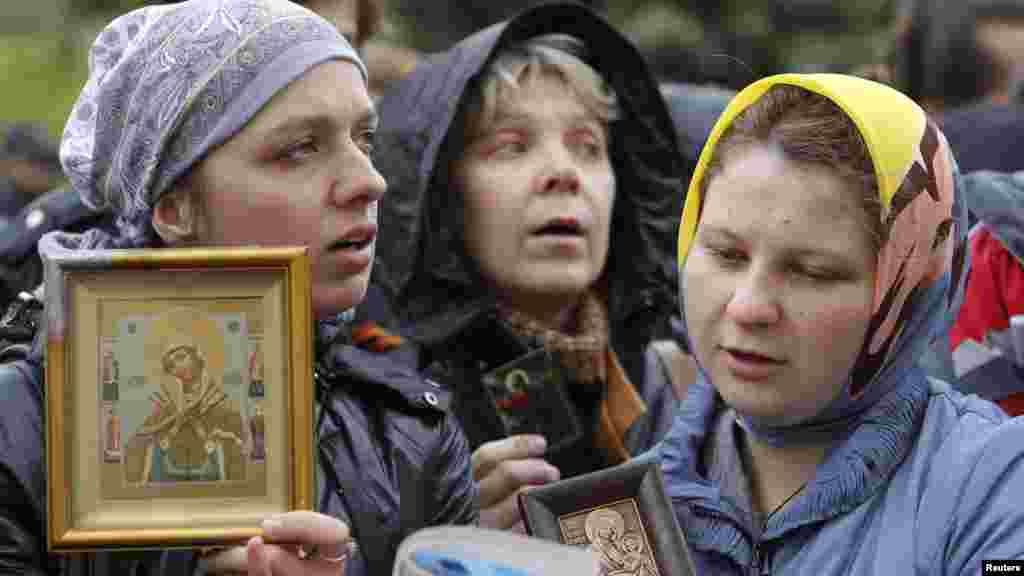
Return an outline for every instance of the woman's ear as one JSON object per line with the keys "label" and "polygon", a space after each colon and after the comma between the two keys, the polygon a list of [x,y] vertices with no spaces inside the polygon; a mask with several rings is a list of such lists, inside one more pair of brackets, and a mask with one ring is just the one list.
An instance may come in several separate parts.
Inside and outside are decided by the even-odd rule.
{"label": "woman's ear", "polygon": [[152,220],[153,227],[164,243],[170,246],[190,243],[197,239],[198,219],[198,211],[196,206],[195,196],[189,187],[179,186],[162,196],[158,201],[154,209]]}

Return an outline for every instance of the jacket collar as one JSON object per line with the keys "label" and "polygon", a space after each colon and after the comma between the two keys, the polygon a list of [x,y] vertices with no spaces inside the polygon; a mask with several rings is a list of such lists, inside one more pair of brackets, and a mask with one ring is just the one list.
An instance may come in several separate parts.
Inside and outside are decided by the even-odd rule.
{"label": "jacket collar", "polygon": [[[883,488],[909,453],[923,421],[928,399],[928,381],[921,369],[913,368],[905,374],[906,381],[873,406],[859,425],[829,453],[804,491],[779,513],[768,519],[761,538],[773,539],[799,527],[828,520],[857,507]],[[683,508],[690,520],[683,525],[687,541],[697,549],[714,550],[732,557],[742,565],[750,562],[753,534],[749,522],[750,510],[741,510],[733,499],[724,497],[722,488],[711,479],[715,474],[708,471],[702,456],[716,416],[726,408],[714,388],[702,376],[691,388],[670,431],[657,449],[665,477],[666,490],[676,509]]]}
{"label": "jacket collar", "polygon": [[429,412],[442,413],[449,409],[451,401],[450,392],[438,383],[423,377],[416,371],[393,360],[388,356],[361,349],[350,344],[346,336],[346,327],[327,322],[318,324],[318,360],[314,366],[314,385],[329,390],[343,380],[353,394],[378,394],[384,391],[392,392],[395,398],[401,398],[406,409],[421,410]]}
{"label": "jacket collar", "polygon": [[450,306],[407,327],[402,330],[404,336],[417,343],[428,347],[432,347],[446,342],[464,331],[474,324],[496,315],[496,305],[492,298],[485,296]]}

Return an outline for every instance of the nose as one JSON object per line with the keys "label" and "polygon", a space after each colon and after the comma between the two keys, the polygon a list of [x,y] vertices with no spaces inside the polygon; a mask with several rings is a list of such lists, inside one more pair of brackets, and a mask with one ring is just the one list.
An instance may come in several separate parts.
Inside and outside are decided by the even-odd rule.
{"label": "nose", "polygon": [[546,193],[567,192],[573,194],[579,193],[581,186],[579,168],[575,160],[563,144],[559,143],[548,147],[546,153],[549,159],[542,175],[541,189]]}
{"label": "nose", "polygon": [[369,155],[359,151],[337,161],[330,193],[330,203],[338,208],[355,207],[362,207],[372,205],[381,199],[387,190],[387,182],[374,165]]}
{"label": "nose", "polygon": [[750,266],[739,278],[726,308],[726,315],[738,324],[749,326],[762,326],[774,324],[780,321],[782,315],[777,288],[769,274],[757,270],[754,266]]}

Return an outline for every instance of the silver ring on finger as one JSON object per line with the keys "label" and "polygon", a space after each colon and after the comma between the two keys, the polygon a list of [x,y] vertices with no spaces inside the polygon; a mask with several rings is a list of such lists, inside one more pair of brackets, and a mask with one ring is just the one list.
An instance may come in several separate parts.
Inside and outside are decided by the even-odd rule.
{"label": "silver ring on finger", "polygon": [[336,556],[331,557],[323,555],[319,546],[315,545],[310,546],[308,550],[304,547],[300,547],[298,551],[298,555],[300,559],[314,561],[322,561],[339,564],[345,562],[353,556],[357,552],[359,547],[355,540],[349,540],[343,547],[342,551]]}
{"label": "silver ring on finger", "polygon": [[322,557],[321,559],[328,562],[339,564],[348,561],[359,549],[358,543],[354,539],[349,541],[345,544],[341,553],[334,557]]}

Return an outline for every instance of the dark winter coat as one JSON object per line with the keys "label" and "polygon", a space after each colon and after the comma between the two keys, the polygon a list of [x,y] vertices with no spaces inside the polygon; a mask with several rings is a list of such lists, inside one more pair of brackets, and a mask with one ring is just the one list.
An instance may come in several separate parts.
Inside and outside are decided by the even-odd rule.
{"label": "dark winter coat", "polygon": [[[1019,105],[999,105],[986,103],[952,110],[942,115],[939,120],[962,174],[983,170],[1002,172],[1016,172],[1024,169],[1024,157],[1019,153],[1024,139],[1024,113]],[[974,199],[968,196],[968,206],[973,210]]]}
{"label": "dark winter coat", "polygon": [[[33,200],[16,213],[11,214],[6,226],[0,224],[0,308],[5,308],[23,291],[31,291],[43,281],[42,264],[37,249],[37,243],[43,234],[52,231],[80,232],[90,228],[115,229],[112,214],[94,211],[83,204],[79,194],[69,187],[61,187],[44,194]],[[0,195],[5,184],[0,179]]]}
{"label": "dark winter coat", "polygon": [[[337,342],[322,353],[314,371],[319,415],[316,424],[317,510],[348,522],[361,550],[348,564],[347,576],[390,573],[399,541],[415,529],[431,525],[476,523],[477,515],[477,489],[470,476],[469,455],[465,439],[455,419],[445,413],[449,398],[438,386],[383,357]],[[196,567],[196,554],[190,551],[150,551],[79,554],[64,557],[46,554],[46,472],[44,438],[44,402],[42,338],[38,337],[27,359],[0,364],[0,574],[59,574],[176,575],[192,574]]]}

